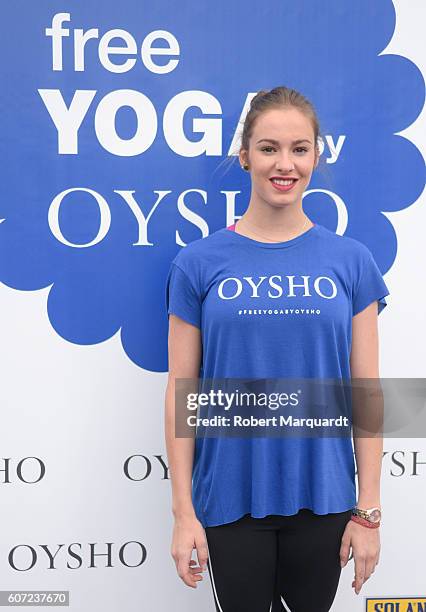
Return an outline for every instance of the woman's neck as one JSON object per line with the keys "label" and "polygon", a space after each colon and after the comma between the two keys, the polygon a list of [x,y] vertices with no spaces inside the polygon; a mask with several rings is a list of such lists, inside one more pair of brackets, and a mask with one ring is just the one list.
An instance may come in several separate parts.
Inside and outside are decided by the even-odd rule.
{"label": "woman's neck", "polygon": [[241,218],[234,226],[234,231],[252,239],[273,242],[283,242],[294,238],[313,227],[314,223],[310,220],[301,208],[295,214],[292,210],[292,215],[284,219],[282,214],[271,217],[260,216],[252,212],[248,209]]}

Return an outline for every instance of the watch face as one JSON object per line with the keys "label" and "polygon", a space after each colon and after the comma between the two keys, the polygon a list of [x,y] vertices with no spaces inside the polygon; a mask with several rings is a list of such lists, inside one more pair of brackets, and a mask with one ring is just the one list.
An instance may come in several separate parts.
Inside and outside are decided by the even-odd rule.
{"label": "watch face", "polygon": [[380,521],[381,519],[381,513],[379,509],[375,509],[370,513],[369,518],[370,522],[371,522],[375,523]]}

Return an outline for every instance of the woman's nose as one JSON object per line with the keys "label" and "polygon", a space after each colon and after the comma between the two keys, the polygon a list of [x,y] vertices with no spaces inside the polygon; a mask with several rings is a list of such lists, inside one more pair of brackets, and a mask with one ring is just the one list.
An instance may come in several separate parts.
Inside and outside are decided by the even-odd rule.
{"label": "woman's nose", "polygon": [[292,170],[294,170],[294,165],[288,158],[284,158],[277,161],[276,166],[277,170],[281,171],[282,172],[288,172]]}
{"label": "woman's nose", "polygon": [[286,151],[282,149],[279,154],[276,161],[276,166],[277,170],[284,171],[288,171],[295,168],[292,160],[291,157],[291,152]]}

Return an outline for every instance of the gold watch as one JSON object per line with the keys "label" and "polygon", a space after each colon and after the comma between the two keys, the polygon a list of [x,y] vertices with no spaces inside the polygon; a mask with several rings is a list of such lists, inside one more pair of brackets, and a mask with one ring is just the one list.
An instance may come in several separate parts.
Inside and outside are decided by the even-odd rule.
{"label": "gold watch", "polygon": [[356,515],[372,523],[377,523],[381,521],[382,515],[380,508],[376,507],[371,508],[364,510],[356,507],[352,510],[352,514]]}

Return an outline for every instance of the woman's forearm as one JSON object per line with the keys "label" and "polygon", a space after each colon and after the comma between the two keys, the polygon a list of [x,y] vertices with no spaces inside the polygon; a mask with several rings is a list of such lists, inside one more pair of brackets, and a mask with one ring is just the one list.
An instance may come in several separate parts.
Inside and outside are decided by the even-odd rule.
{"label": "woman's forearm", "polygon": [[354,446],[356,459],[358,478],[358,507],[365,509],[373,507],[380,507],[380,484],[381,470],[383,451],[383,437],[358,437],[354,436]]}
{"label": "woman's forearm", "polygon": [[175,437],[175,386],[172,378],[170,379],[166,389],[165,400],[165,434],[167,455],[172,488],[172,511],[175,518],[186,517],[193,517],[195,513],[192,501],[192,474],[194,450],[194,437]]}
{"label": "woman's forearm", "polygon": [[353,408],[354,422],[353,435],[358,477],[358,506],[363,509],[380,506],[380,485],[383,451],[383,427],[384,405],[383,394],[378,377],[373,379],[362,379],[361,384],[354,385],[353,394]]}

